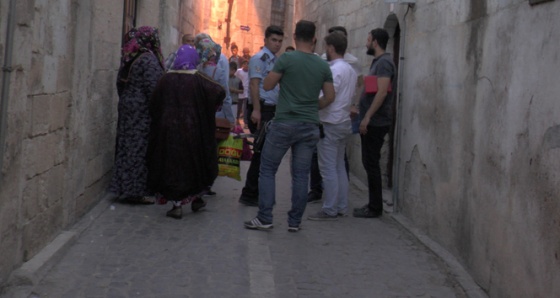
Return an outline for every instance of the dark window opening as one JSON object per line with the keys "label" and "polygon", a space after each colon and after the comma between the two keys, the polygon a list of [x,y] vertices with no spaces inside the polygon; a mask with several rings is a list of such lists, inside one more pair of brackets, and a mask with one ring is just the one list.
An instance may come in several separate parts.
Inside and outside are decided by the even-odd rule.
{"label": "dark window opening", "polygon": [[136,26],[136,16],[137,0],[124,0],[123,19],[123,23],[122,42],[124,45],[124,35],[130,30]]}
{"label": "dark window opening", "polygon": [[284,27],[285,15],[285,10],[286,6],[285,4],[285,0],[272,0],[271,15],[271,22],[270,20],[271,25],[275,25],[280,27]]}

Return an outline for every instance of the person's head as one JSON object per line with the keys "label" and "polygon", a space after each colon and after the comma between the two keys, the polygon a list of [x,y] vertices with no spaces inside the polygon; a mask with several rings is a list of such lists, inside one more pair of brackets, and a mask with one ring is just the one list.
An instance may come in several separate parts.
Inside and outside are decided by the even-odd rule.
{"label": "person's head", "polygon": [[186,34],[182,36],[182,43],[183,45],[187,44],[193,46],[194,48],[194,36],[191,34]]}
{"label": "person's head", "polygon": [[285,52],[290,52],[295,50],[296,49],[292,46],[288,46],[285,48]]}
{"label": "person's head", "polygon": [[175,70],[191,70],[196,69],[199,63],[200,58],[195,48],[189,44],[185,44],[178,49],[176,57],[170,69]]}
{"label": "person's head", "polygon": [[238,54],[238,46],[234,43],[232,43],[231,46],[231,50],[232,56],[237,56]]}
{"label": "person's head", "polygon": [[161,52],[159,35],[158,28],[147,26],[142,26],[137,28],[133,28],[124,36],[124,44],[122,50],[121,67],[125,67],[125,72],[127,72],[130,65],[135,59],[145,52],[151,52],[155,54],[163,67],[163,57]]}
{"label": "person's head", "polygon": [[210,63],[214,64],[219,60],[221,53],[221,46],[215,43],[209,35],[205,33],[200,33],[195,36],[195,46],[198,53],[203,64]]}
{"label": "person's head", "polygon": [[268,48],[272,53],[276,54],[281,49],[284,34],[283,30],[279,26],[271,25],[266,28],[265,32],[265,36],[264,43],[267,49]]}
{"label": "person's head", "polygon": [[242,59],[240,59],[240,66],[243,71],[247,72],[248,70],[248,60]]}
{"label": "person's head", "polygon": [[329,34],[324,38],[326,45],[326,52],[327,60],[330,61],[339,58],[343,57],[347,48],[347,39],[345,35],[340,31],[334,31]]}
{"label": "person's head", "polygon": [[142,26],[137,28],[133,28],[126,34],[124,39],[125,43],[124,47],[131,47],[138,48],[141,52],[149,50],[153,51],[160,49],[160,45],[159,32],[157,28],[148,26]]}
{"label": "person's head", "polygon": [[238,68],[238,66],[236,62],[230,62],[229,65],[229,71],[230,77],[234,75]]}
{"label": "person's head", "polygon": [[316,28],[315,24],[313,22],[305,20],[301,20],[296,23],[296,26],[294,36],[295,40],[298,41],[308,43],[312,43],[314,44],[316,40],[315,36]]}
{"label": "person's head", "polygon": [[339,31],[344,34],[345,37],[349,36],[348,35],[346,28],[342,26],[334,26],[330,28],[329,27],[328,32],[329,34],[336,31]]}
{"label": "person's head", "polygon": [[242,51],[244,57],[249,57],[250,55],[250,49],[248,47],[244,47]]}
{"label": "person's head", "polygon": [[381,28],[376,28],[369,32],[367,41],[366,46],[367,50],[367,54],[370,55],[377,56],[385,52],[386,48],[389,38],[387,31]]}

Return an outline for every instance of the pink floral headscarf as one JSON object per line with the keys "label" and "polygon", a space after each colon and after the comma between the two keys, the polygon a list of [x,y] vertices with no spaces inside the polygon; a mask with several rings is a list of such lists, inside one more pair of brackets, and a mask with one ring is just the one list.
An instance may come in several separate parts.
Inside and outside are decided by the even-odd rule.
{"label": "pink floral headscarf", "polygon": [[128,76],[128,72],[131,65],[137,57],[146,52],[152,52],[158,59],[163,69],[163,56],[161,52],[158,29],[154,27],[146,26],[141,27],[131,29],[125,36],[125,43],[122,49],[121,67],[122,73],[120,72],[124,79]]}

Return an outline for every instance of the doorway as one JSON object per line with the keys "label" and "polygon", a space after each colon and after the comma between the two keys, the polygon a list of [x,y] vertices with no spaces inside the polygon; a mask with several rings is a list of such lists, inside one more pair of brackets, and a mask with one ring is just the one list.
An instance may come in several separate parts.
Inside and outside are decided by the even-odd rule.
{"label": "doorway", "polygon": [[388,151],[388,156],[386,170],[388,177],[387,184],[388,188],[393,188],[393,170],[395,149],[396,145],[395,134],[395,129],[397,121],[397,114],[398,87],[399,82],[398,81],[399,74],[398,74],[400,58],[400,44],[401,32],[399,23],[396,16],[393,12],[387,18],[384,25],[384,29],[388,32],[390,38],[388,47],[391,46],[393,59],[395,66],[395,79],[392,83],[392,88],[393,92],[397,92],[396,96],[394,96],[393,101],[392,112],[393,116],[391,128],[389,132]]}

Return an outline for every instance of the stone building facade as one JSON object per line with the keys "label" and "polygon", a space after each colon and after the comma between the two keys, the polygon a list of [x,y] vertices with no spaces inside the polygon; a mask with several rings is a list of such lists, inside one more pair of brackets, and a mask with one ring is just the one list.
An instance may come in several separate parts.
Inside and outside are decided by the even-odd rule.
{"label": "stone building facade", "polygon": [[[394,166],[395,171],[393,192],[399,211],[430,237],[455,256],[490,297],[560,297],[560,180],[558,172],[560,168],[560,86],[556,83],[560,67],[558,44],[560,37],[559,1],[495,0],[417,0],[414,6],[373,1],[354,0],[344,1],[311,0],[296,2],[296,19],[303,18],[317,22],[319,41],[330,26],[343,24],[349,31],[349,51],[360,58],[366,70],[372,59],[364,54],[368,31],[377,27],[386,27],[392,38],[387,51],[398,54],[400,67],[399,97]],[[360,178],[358,140],[350,146],[353,170]]]}
{"label": "stone building facade", "polygon": [[[120,53],[126,5],[134,16],[128,20],[138,26],[147,25],[159,27],[164,56],[177,49],[183,33],[209,32],[219,43],[224,41],[225,23],[219,28],[219,21],[227,19],[228,1],[206,0],[166,0],[154,1],[132,0],[9,0],[0,2],[0,56],[2,60],[0,117],[0,289],[7,284],[11,272],[33,257],[63,231],[71,226],[106,195],[113,164],[115,132],[117,114],[116,75],[120,61]],[[254,54],[262,44],[264,29],[271,19],[271,0],[261,1],[256,6],[249,0],[233,1],[232,40],[243,40],[237,44],[250,47]],[[250,31],[239,32],[239,25],[249,25]]]}

